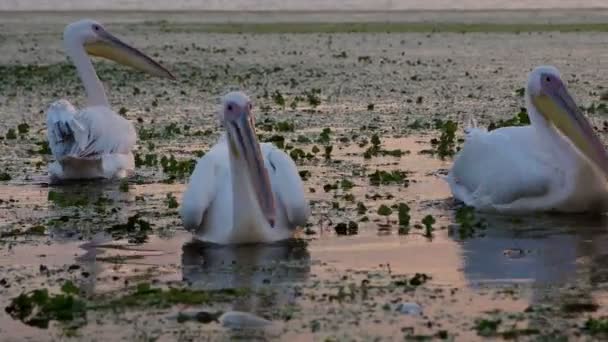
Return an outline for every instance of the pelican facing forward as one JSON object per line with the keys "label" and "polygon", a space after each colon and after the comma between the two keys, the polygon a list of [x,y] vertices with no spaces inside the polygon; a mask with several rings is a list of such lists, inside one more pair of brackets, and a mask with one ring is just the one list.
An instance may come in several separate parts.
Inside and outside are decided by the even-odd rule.
{"label": "pelican facing forward", "polygon": [[541,66],[530,72],[525,95],[526,105],[531,125],[522,127],[505,127],[490,132],[474,128],[468,132],[464,146],[447,177],[448,182],[455,197],[468,205],[483,211],[515,214],[542,211],[567,212],[605,212],[608,208],[608,190],[606,182],[608,171],[608,157],[601,142],[569,93],[556,68],[549,66]]}
{"label": "pelican facing forward", "polygon": [[295,164],[287,154],[268,143],[259,144],[255,133],[251,102],[247,96],[240,92],[232,92],[223,97],[219,117],[226,131],[215,146],[198,161],[183,197],[180,211],[185,228],[193,232],[198,239],[219,244],[259,243],[280,241],[292,237],[296,227],[304,225],[310,214],[309,205],[304,195],[303,185]]}
{"label": "pelican facing forward", "polygon": [[78,111],[67,100],[58,100],[51,105],[47,112],[47,125],[49,145],[56,161],[49,165],[49,175],[52,182],[75,179],[121,178],[134,169],[134,159],[131,151],[136,142],[136,133],[132,123],[112,111],[102,85],[87,54],[106,58],[160,77],[174,78],[170,72],[150,58],[107,32],[102,25],[92,20],[85,19],[68,25],[64,32],[64,49],[76,67],[79,76],[85,88],[87,99],[87,107]]}

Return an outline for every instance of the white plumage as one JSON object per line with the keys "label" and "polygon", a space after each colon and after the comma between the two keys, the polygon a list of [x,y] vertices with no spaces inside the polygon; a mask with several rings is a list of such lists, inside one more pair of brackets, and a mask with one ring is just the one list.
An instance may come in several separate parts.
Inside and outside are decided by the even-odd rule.
{"label": "white plumage", "polygon": [[121,178],[134,169],[134,159],[131,152],[136,142],[136,133],[132,123],[118,115],[108,108],[101,106],[89,107],[77,112],[67,100],[59,100],[52,104],[47,113],[47,124],[49,145],[56,160],[48,167],[52,182],[70,179]]}
{"label": "white plumage", "polygon": [[[518,214],[541,211],[574,212],[602,212],[608,208],[608,190],[605,173],[601,170],[601,163],[592,162],[575,144],[572,140],[557,128],[553,121],[564,120],[551,113],[543,113],[534,105],[532,96],[537,92],[537,78],[541,75],[551,75],[558,79],[560,74],[553,67],[539,67],[531,74],[526,96],[528,112],[532,125],[522,127],[507,127],[488,132],[484,129],[474,128],[469,130],[462,150],[457,156],[447,178],[454,197],[481,211]],[[577,124],[586,124],[585,118],[577,114]]]}
{"label": "white plumage", "polygon": [[191,177],[182,201],[181,213],[185,228],[191,231],[201,240],[222,244],[237,243],[274,242],[292,237],[295,228],[305,224],[310,214],[309,205],[304,196],[303,185],[294,162],[287,154],[268,143],[259,144],[271,182],[274,196],[277,203],[277,219],[273,228],[264,219],[257,204],[250,185],[234,186],[229,156],[227,139],[224,135],[215,146],[199,160]]}
{"label": "white plumage", "polygon": [[[181,204],[181,216],[186,229],[193,232],[198,239],[220,244],[271,242],[287,239],[293,236],[294,229],[305,224],[310,214],[310,209],[304,194],[303,185],[295,164],[287,154],[268,143],[258,144],[256,140],[251,148],[259,148],[264,170],[268,175],[270,186],[269,192],[274,200],[274,227],[270,224],[261,207],[260,200],[256,195],[256,175],[251,166],[244,161],[248,149],[238,150],[240,145],[231,146],[230,135],[225,133],[214,147],[199,160],[189,182]],[[245,131],[240,132],[246,137]]]}
{"label": "white plumage", "polygon": [[66,180],[103,178],[108,179],[125,177],[134,167],[134,159],[131,152],[136,142],[136,133],[132,123],[111,110],[102,84],[97,75],[87,54],[105,57],[159,76],[173,78],[169,72],[150,58],[111,35],[97,22],[86,19],[68,25],[64,32],[64,47],[74,64],[87,93],[87,107],[77,111],[67,100],[58,100],[51,105],[47,112],[47,134],[51,151],[56,160],[48,166],[51,182],[56,183]]}

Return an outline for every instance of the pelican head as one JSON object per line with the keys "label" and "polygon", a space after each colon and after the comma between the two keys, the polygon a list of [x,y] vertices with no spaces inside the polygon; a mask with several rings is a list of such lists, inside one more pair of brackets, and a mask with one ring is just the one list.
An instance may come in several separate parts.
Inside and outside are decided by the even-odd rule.
{"label": "pelican head", "polygon": [[106,58],[116,62],[148,73],[152,75],[174,79],[174,76],[166,69],[158,63],[138,50],[130,46],[111,34],[99,23],[93,20],[88,19],[84,19],[68,25],[65,29],[64,34],[64,44],[69,48],[74,44],[81,45],[89,55]]}
{"label": "pelican head", "polygon": [[593,128],[585,117],[568,91],[560,76],[559,71],[553,66],[541,66],[533,70],[529,76],[527,88],[527,99],[544,119],[555,127],[585,156],[604,172],[608,175],[608,157],[603,145],[594,132]]}
{"label": "pelican head", "polygon": [[255,193],[260,208],[271,226],[274,226],[275,216],[274,198],[268,173],[266,169],[254,128],[254,118],[251,112],[252,108],[251,102],[247,95],[241,92],[230,92],[222,98],[222,106],[220,112],[220,119],[227,132],[227,137],[231,158],[238,162],[231,165],[238,169],[232,170],[233,173],[242,172],[246,174]]}

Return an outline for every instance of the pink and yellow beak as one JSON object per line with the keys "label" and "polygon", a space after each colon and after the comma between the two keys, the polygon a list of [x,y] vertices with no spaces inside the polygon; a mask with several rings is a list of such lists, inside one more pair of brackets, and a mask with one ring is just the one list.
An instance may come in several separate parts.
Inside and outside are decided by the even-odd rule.
{"label": "pink and yellow beak", "polygon": [[88,43],[83,46],[89,55],[105,58],[147,73],[156,76],[173,79],[176,79],[169,71],[157,62],[140,51],[130,46],[108,32],[102,29],[98,33],[98,40]]}
{"label": "pink and yellow beak", "polygon": [[536,95],[531,98],[534,105],[540,113],[547,121],[552,123],[564,136],[568,138],[579,151],[608,176],[608,156],[602,143],[595,133],[592,126],[583,114],[561,80],[556,76],[552,74],[543,74],[541,77],[541,91]]}

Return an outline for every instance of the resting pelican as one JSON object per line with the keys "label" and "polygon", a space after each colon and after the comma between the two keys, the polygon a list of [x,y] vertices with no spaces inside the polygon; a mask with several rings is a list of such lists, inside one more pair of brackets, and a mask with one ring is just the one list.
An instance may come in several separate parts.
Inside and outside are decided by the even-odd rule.
{"label": "resting pelican", "polygon": [[468,205],[483,211],[515,214],[542,211],[567,212],[602,212],[608,209],[608,189],[606,183],[606,176],[608,172],[608,157],[601,142],[567,90],[556,68],[549,66],[540,66],[529,74],[525,97],[531,125],[523,127],[505,127],[490,132],[474,128],[468,132],[464,147],[457,157],[447,179],[454,196]]}
{"label": "resting pelican", "polygon": [[131,151],[136,142],[136,131],[131,123],[111,110],[102,84],[97,75],[87,54],[107,58],[157,76],[173,78],[170,72],[153,60],[134,48],[126,44],[106,31],[102,25],[92,20],[84,19],[68,25],[64,32],[64,49],[76,67],[79,76],[85,88],[87,99],[87,107],[78,111],[66,100],[58,100],[51,105],[47,112],[47,124],[49,144],[56,161],[49,165],[49,174],[52,182],[74,179],[121,178],[134,169],[134,159]]}
{"label": "resting pelican", "polygon": [[305,224],[310,214],[309,204],[304,196],[303,185],[295,164],[287,154],[268,143],[259,144],[254,130],[254,118],[251,112],[252,105],[248,97],[240,92],[233,92],[224,96],[219,114],[222,123],[226,130],[215,146],[199,160],[191,177],[181,205],[181,216],[186,229],[193,232],[198,240],[221,244],[260,243],[284,240],[293,236],[294,229]]}

